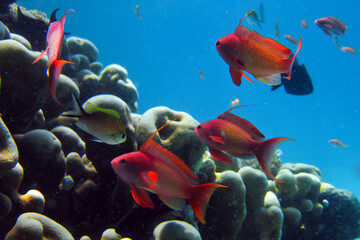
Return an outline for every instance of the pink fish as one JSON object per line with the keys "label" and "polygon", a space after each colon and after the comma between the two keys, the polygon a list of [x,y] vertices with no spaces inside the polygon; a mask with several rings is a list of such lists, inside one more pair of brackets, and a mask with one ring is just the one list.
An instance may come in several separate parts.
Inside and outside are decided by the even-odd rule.
{"label": "pink fish", "polygon": [[331,37],[332,33],[336,35],[344,35],[346,31],[347,28],[343,22],[331,16],[328,16],[328,17],[317,19],[314,23],[320,28],[321,28],[328,37]]}
{"label": "pink fish", "polygon": [[342,148],[348,147],[348,146],[344,144],[344,143],[337,139],[330,139],[328,142],[334,146],[337,147],[344,147]]}
{"label": "pink fish", "polygon": [[72,9],[68,9],[62,17],[60,21],[55,21],[50,23],[47,33],[46,40],[46,49],[34,60],[33,64],[40,60],[46,53],[48,57],[49,68],[48,66],[49,86],[50,92],[52,96],[55,101],[62,105],[56,98],[56,85],[59,78],[59,75],[65,63],[71,63],[63,60],[59,60],[59,56],[60,56],[63,38],[64,32],[64,26],[67,12],[71,11],[76,12]]}
{"label": "pink fish", "polygon": [[231,109],[218,116],[218,118],[204,123],[197,126],[194,131],[199,140],[209,147],[210,153],[215,159],[231,163],[231,159],[225,153],[229,154],[236,157],[246,158],[255,156],[263,170],[270,178],[280,182],[271,173],[269,168],[271,159],[274,152],[279,144],[286,140],[293,140],[285,137],[278,137],[264,141],[264,136],[252,123],[229,112],[236,108],[243,107],[245,106],[239,106]]}
{"label": "pink fish", "polygon": [[132,195],[136,203],[142,207],[155,208],[154,204],[145,190],[155,193],[166,204],[170,207],[177,210],[182,210],[185,206],[185,199],[187,199],[195,214],[201,223],[205,223],[204,218],[208,201],[215,189],[219,187],[227,187],[222,185],[213,183],[207,183],[199,185],[200,181],[197,176],[192,173],[188,166],[177,157],[157,143],[153,141],[154,135],[168,124],[176,119],[176,118],[160,128],[150,136],[146,142],[142,145],[139,151],[125,154],[117,157],[111,161],[112,168],[118,176],[120,178],[131,186]]}
{"label": "pink fish", "polygon": [[356,52],[353,48],[345,46],[344,46],[339,49],[343,52],[344,52],[352,54],[356,54]]}

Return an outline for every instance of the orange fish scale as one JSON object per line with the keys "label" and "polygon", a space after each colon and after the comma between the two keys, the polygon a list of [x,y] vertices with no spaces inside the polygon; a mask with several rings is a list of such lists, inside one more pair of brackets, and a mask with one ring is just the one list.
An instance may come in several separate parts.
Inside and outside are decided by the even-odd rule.
{"label": "orange fish scale", "polygon": [[257,43],[244,38],[241,39],[242,44],[239,44],[236,51],[238,58],[244,62],[244,70],[256,76],[265,76],[280,73],[284,73],[289,71],[289,65],[292,61],[288,59],[283,59],[278,56],[274,54],[270,51]]}
{"label": "orange fish scale", "polygon": [[[239,127],[231,123],[225,123],[223,126],[222,130],[223,130],[225,134],[224,139],[226,139],[226,147],[232,150],[234,146],[236,146],[239,153],[242,152],[247,152],[251,148],[249,144],[253,141],[251,137],[243,130]],[[242,147],[239,143],[245,143]],[[235,127],[236,131],[233,131]]]}

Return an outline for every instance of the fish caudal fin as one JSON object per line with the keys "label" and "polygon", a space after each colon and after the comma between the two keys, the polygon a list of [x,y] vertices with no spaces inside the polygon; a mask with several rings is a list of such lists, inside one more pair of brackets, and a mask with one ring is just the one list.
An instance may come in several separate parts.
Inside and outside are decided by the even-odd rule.
{"label": "fish caudal fin", "polygon": [[260,141],[253,151],[253,153],[256,157],[261,167],[266,174],[267,176],[276,181],[280,182],[282,181],[278,180],[271,174],[270,169],[270,164],[272,157],[273,154],[277,147],[284,141],[289,140],[294,140],[286,137],[279,137],[271,139],[261,142]]}
{"label": "fish caudal fin", "polygon": [[299,52],[301,48],[302,44],[302,40],[300,36],[299,37],[299,42],[296,53],[295,54],[292,58],[289,59],[290,62],[291,60],[290,65],[288,71],[287,73],[286,71],[287,76],[283,76],[283,78],[290,80],[291,78],[291,74],[293,65],[295,61],[295,59]]}
{"label": "fish caudal fin", "polygon": [[63,105],[57,100],[56,95],[56,89],[57,81],[59,80],[59,76],[61,72],[64,65],[69,63],[72,64],[71,62],[63,60],[54,60],[54,61],[50,63],[49,70],[49,89],[52,96],[55,101],[60,105]]}
{"label": "fish caudal fin", "polygon": [[205,219],[204,219],[208,202],[213,192],[219,187],[228,187],[226,186],[214,183],[207,183],[205,184],[198,185],[194,186],[190,186],[192,187],[191,197],[188,199],[191,206],[194,212],[194,213],[202,224],[205,224]]}

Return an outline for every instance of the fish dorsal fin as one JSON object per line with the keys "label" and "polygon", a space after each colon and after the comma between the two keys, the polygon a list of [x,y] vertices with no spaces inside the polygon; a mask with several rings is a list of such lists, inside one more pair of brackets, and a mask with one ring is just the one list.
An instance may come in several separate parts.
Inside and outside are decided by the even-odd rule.
{"label": "fish dorsal fin", "polygon": [[150,136],[145,143],[141,146],[140,151],[144,153],[149,154],[156,157],[161,159],[179,173],[191,184],[198,184],[200,181],[198,177],[194,174],[186,164],[175,155],[154,141],[153,142],[153,138],[157,132],[161,131],[160,130],[171,122],[175,120],[180,117],[176,117],[161,127]]}
{"label": "fish dorsal fin", "polygon": [[147,207],[153,209],[155,208],[155,206],[153,202],[146,191],[142,189],[136,188],[136,186],[135,185],[131,185],[131,191],[133,198],[138,205],[142,207]]}
{"label": "fish dorsal fin", "polygon": [[90,114],[98,112],[102,112],[113,116],[117,118],[118,119],[120,119],[120,116],[118,112],[112,109],[102,108],[98,107],[93,104],[89,102],[86,102],[84,108],[87,113]]}
{"label": "fish dorsal fin", "polygon": [[280,57],[284,59],[288,59],[291,53],[291,50],[282,45],[276,41],[269,38],[264,37],[256,32],[257,31],[251,31],[246,27],[241,25],[241,21],[235,31],[235,35],[245,38],[251,41]]}
{"label": "fish dorsal fin", "polygon": [[225,112],[219,116],[218,115],[218,119],[222,119],[230,122],[240,127],[251,136],[254,140],[259,141],[263,140],[265,137],[254,125],[247,120],[230,113],[230,111],[236,108],[247,106],[253,106],[251,105],[245,105],[241,106],[235,107]]}

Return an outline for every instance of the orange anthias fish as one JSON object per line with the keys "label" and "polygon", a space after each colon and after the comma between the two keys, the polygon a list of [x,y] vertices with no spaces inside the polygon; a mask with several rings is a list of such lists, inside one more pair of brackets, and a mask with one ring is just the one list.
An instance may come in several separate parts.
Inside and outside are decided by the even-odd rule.
{"label": "orange anthias fish", "polygon": [[46,49],[34,60],[33,64],[40,60],[46,53],[48,57],[49,68],[48,66],[49,85],[49,89],[52,96],[55,101],[62,105],[56,98],[56,86],[59,76],[64,65],[71,62],[63,60],[59,60],[62,44],[64,32],[64,26],[67,12],[71,11],[76,12],[72,9],[68,9],[59,21],[55,21],[50,23],[47,33],[46,40]]}
{"label": "orange anthias fish", "polygon": [[344,147],[342,148],[348,147],[348,146],[344,144],[344,143],[337,139],[330,139],[328,142],[334,146],[337,147]]}
{"label": "orange anthias fish", "polygon": [[230,74],[233,81],[238,87],[241,83],[241,78],[242,76],[252,82],[248,76],[243,71],[249,72],[260,81],[264,82],[271,85],[276,85],[281,84],[281,73],[285,73],[289,76],[285,77],[290,80],[291,76],[292,65],[301,47],[302,43],[300,36],[298,48],[294,56],[290,58],[291,50],[282,45],[274,40],[262,36],[255,31],[250,31],[248,28],[241,25],[244,16],[236,29],[234,34],[230,34],[220,39],[216,43],[216,49],[220,55],[230,67]]}
{"label": "orange anthias fish", "polygon": [[293,140],[285,137],[278,137],[264,141],[265,137],[255,126],[248,121],[229,112],[236,108],[243,107],[245,106],[237,106],[221,114],[218,118],[204,123],[197,126],[194,131],[199,140],[209,147],[210,153],[215,159],[231,163],[231,159],[225,153],[229,154],[236,157],[246,158],[255,156],[263,170],[271,179],[278,181],[271,173],[269,168],[271,159],[274,152],[280,143],[287,140]]}
{"label": "orange anthias fish", "polygon": [[205,214],[208,201],[215,189],[219,187],[227,187],[222,185],[213,183],[199,184],[200,180],[180,159],[157,143],[153,141],[154,135],[165,126],[176,119],[176,118],[160,128],[150,136],[148,140],[143,144],[139,151],[125,154],[117,157],[111,161],[112,168],[118,176],[120,178],[131,186],[132,196],[137,204],[143,207],[155,208],[154,204],[145,190],[152,192],[158,195],[161,200],[170,207],[177,210],[181,210],[185,207],[186,199],[188,200],[195,214],[201,223],[205,223]]}

